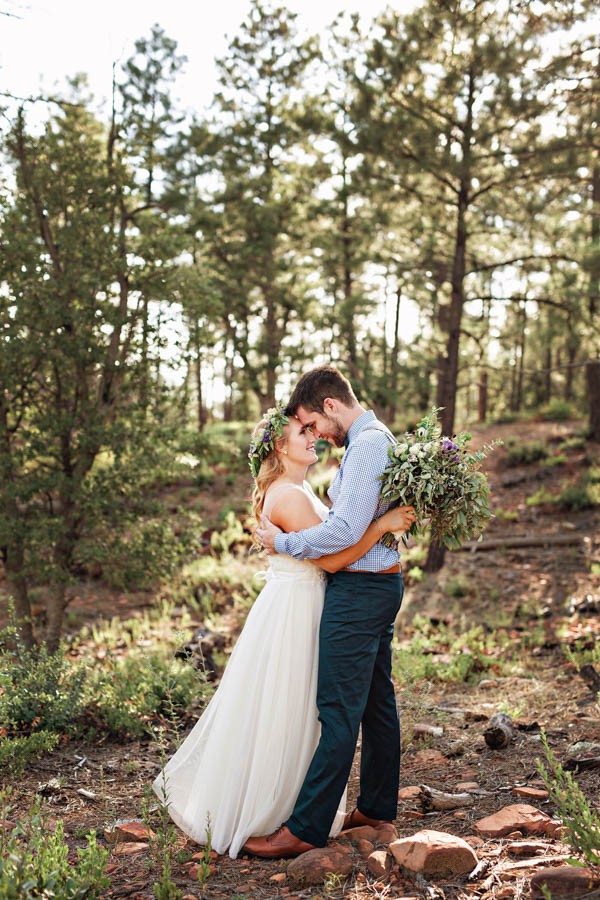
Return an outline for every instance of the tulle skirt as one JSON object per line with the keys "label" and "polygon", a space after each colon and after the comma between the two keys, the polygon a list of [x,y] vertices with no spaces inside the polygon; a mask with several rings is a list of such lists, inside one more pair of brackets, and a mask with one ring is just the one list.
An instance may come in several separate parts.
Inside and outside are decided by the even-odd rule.
{"label": "tulle skirt", "polygon": [[[286,556],[274,556],[264,586],[253,605],[218,688],[198,722],[154,782],[153,790],[167,806],[171,818],[186,834],[201,845],[210,842],[214,850],[235,857],[248,837],[272,833],[290,816],[320,736],[316,704],[319,624],[323,605],[325,582],[323,574],[310,562],[300,562]],[[345,808],[345,793],[331,829],[331,837],[341,830]]]}

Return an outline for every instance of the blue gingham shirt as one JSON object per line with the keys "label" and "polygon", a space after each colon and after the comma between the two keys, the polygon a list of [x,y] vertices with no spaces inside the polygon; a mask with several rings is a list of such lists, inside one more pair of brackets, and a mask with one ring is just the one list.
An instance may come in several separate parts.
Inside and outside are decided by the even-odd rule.
{"label": "blue gingham shirt", "polygon": [[[365,411],[351,425],[347,435],[347,448],[337,474],[328,491],[333,507],[324,523],[296,532],[278,534],[275,539],[275,549],[277,553],[289,555],[297,559],[312,559],[338,552],[357,543],[371,522],[388,509],[390,502],[381,502],[379,496],[382,483],[378,480],[388,461],[388,449],[391,444],[389,432],[376,418],[372,411]],[[368,552],[349,567],[356,572],[366,571],[373,572],[384,570],[398,563],[399,557],[397,550],[388,548],[377,542]]]}

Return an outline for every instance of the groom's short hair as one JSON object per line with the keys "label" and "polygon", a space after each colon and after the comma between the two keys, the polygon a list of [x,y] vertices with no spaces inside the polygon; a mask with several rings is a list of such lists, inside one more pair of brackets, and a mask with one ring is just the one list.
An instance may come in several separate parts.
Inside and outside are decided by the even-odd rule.
{"label": "groom's short hair", "polygon": [[300,406],[309,411],[322,413],[324,409],[324,402],[326,398],[335,398],[350,408],[358,402],[349,381],[334,366],[324,365],[313,369],[302,375],[295,387],[288,403],[287,410],[290,415],[294,415]]}

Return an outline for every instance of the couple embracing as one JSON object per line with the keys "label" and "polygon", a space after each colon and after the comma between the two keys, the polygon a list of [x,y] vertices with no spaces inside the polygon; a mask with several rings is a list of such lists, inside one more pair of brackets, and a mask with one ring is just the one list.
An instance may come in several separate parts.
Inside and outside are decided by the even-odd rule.
{"label": "couple embracing", "polygon": [[[252,511],[260,523],[255,536],[271,556],[265,586],[253,605],[218,688],[199,721],[154,782],[153,789],[167,805],[170,816],[188,836],[234,858],[242,851],[263,858],[289,858],[323,845],[344,828],[393,820],[396,816],[400,758],[400,730],[391,671],[392,633],[403,591],[398,552],[379,542],[385,531],[407,531],[415,517],[411,506],[388,510],[379,498],[380,480],[394,438],[389,430],[358,402],[348,381],[332,366],[324,366],[307,372],[296,385],[286,409],[272,410],[258,423],[249,456],[255,480]],[[307,468],[318,460],[313,446],[319,437],[347,450],[329,491],[331,510],[316,497],[306,480]],[[346,814],[346,789],[360,728],[362,732],[360,791],[355,809]]]}

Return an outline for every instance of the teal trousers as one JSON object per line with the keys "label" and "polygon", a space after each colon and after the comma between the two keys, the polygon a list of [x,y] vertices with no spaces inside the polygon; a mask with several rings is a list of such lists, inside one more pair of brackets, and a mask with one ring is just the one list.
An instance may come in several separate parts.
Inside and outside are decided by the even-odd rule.
{"label": "teal trousers", "polygon": [[320,740],[290,818],[285,823],[295,836],[316,846],[324,846],[349,777],[360,728],[362,732],[359,808],[364,815],[377,819],[393,820],[396,816],[400,765],[400,728],[391,670],[392,639],[395,619],[401,606],[403,586],[401,573],[381,575],[368,573],[339,572],[329,576],[320,628],[317,703],[321,728]]}

